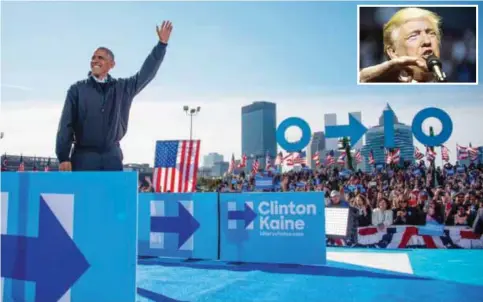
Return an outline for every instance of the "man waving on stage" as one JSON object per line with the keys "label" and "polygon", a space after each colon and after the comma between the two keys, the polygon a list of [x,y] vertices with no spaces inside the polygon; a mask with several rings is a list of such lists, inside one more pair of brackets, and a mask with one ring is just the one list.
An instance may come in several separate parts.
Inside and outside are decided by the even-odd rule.
{"label": "man waving on stage", "polygon": [[110,76],[109,71],[115,66],[114,53],[106,47],[99,47],[92,56],[88,78],[74,83],[68,90],[58,129],[56,143],[56,153],[60,164],[59,171],[100,171],[118,171],[123,170],[123,157],[120,142],[127,132],[130,109],[133,98],[153,80],[164,58],[172,28],[172,22],[164,21],[161,26],[157,26],[156,30],[159,41],[145,60],[139,71],[131,77],[115,79]]}

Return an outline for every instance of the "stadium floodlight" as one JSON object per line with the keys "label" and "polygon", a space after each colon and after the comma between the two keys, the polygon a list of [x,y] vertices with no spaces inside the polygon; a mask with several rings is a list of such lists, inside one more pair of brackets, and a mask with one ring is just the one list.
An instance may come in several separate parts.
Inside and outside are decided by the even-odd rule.
{"label": "stadium floodlight", "polygon": [[190,108],[189,106],[185,105],[184,107],[183,105],[183,110],[184,110],[186,114],[190,116],[190,140],[192,140],[193,126],[193,116],[197,115],[198,114],[200,110],[200,106],[199,106],[195,108]]}

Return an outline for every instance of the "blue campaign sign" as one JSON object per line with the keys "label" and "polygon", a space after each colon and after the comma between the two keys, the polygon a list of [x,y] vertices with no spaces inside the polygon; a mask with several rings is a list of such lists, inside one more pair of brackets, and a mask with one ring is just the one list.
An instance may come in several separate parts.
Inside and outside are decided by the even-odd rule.
{"label": "blue campaign sign", "polygon": [[201,259],[218,259],[218,198],[217,193],[143,193],[139,195],[138,256],[154,256]]}
{"label": "blue campaign sign", "polygon": [[439,236],[443,236],[444,234],[444,229],[445,225],[444,224],[440,224],[434,221],[430,220],[426,220],[426,224],[421,226],[418,226],[418,234],[420,235]]}
{"label": "blue campaign sign", "polygon": [[220,261],[268,263],[309,264],[326,264],[324,192],[286,192],[284,193],[220,193],[220,231],[221,253]]}
{"label": "blue campaign sign", "polygon": [[258,176],[258,174],[255,178],[255,187],[258,189],[270,189],[274,187],[273,179],[272,177],[268,177]]}
{"label": "blue campaign sign", "polygon": [[1,207],[2,211],[1,252],[2,301],[125,301],[134,301],[136,296],[136,252],[137,172],[82,172],[68,173],[50,172],[46,173],[16,172],[1,172]]}

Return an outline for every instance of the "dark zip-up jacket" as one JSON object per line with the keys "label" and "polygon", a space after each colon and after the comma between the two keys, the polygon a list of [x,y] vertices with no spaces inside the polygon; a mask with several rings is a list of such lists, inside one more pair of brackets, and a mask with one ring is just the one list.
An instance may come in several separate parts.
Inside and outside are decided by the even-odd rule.
{"label": "dark zip-up jacket", "polygon": [[73,142],[76,150],[87,150],[100,153],[105,152],[118,145],[127,132],[130,110],[133,98],[153,80],[165,56],[167,44],[158,42],[144,62],[140,70],[133,77],[116,79],[108,75],[108,80],[104,83],[97,82],[90,76],[86,79],[74,83],[68,90],[57,133],[56,152],[59,162],[70,161],[70,153]]}

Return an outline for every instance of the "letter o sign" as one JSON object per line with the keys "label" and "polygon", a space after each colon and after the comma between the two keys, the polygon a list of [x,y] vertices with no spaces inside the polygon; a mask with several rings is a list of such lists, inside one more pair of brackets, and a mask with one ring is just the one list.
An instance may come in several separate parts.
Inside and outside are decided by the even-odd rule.
{"label": "letter o sign", "polygon": [[[450,137],[452,133],[453,129],[453,124],[451,119],[449,115],[444,111],[438,108],[429,107],[424,109],[417,113],[413,120],[412,125],[412,130],[413,134],[418,141],[422,144],[431,147],[440,146],[446,142]],[[440,133],[432,137],[425,134],[422,129],[423,122],[428,118],[432,117],[438,119],[442,125],[442,129]]]}
{"label": "letter o sign", "polygon": [[[311,137],[311,131],[310,127],[306,121],[300,118],[296,117],[291,117],[284,120],[278,127],[276,133],[276,139],[279,145],[287,152],[296,152],[301,150],[305,148],[309,144]],[[300,140],[292,143],[287,141],[285,137],[285,133],[288,128],[293,126],[297,127],[302,131],[302,136]]]}

